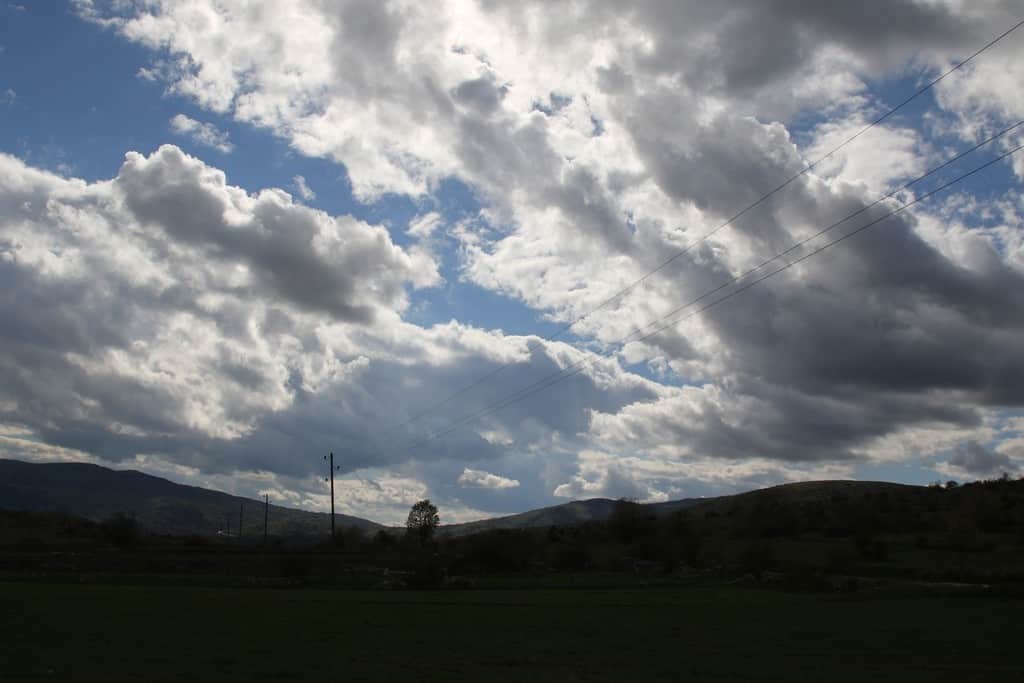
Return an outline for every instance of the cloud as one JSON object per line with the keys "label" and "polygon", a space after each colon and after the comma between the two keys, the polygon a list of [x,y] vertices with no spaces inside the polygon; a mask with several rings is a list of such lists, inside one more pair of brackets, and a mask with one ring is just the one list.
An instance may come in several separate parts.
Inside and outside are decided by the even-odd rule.
{"label": "cloud", "polygon": [[667,494],[653,490],[639,481],[622,465],[606,458],[594,457],[596,454],[583,453],[579,472],[568,481],[557,486],[552,495],[562,498],[581,499],[600,497],[607,498],[625,498],[645,502],[654,502],[666,500]]}
{"label": "cloud", "polygon": [[[393,244],[384,229],[296,204],[287,193],[272,188],[251,194],[229,184],[222,172],[168,145],[147,156],[131,151],[114,179],[93,183],[60,177],[0,155],[0,313],[7,323],[0,332],[0,424],[12,430],[0,447],[6,455],[42,458],[48,453],[72,453],[218,486],[237,473],[241,493],[252,495],[270,486],[278,499],[315,502],[320,452],[336,451],[344,472],[366,481],[399,479],[418,482],[410,491],[455,480],[437,472],[451,462],[474,472],[507,450],[562,452],[573,448],[564,442],[585,429],[591,409],[607,411],[657,395],[657,385],[622,370],[614,360],[534,337],[509,336],[454,323],[422,328],[400,320],[408,287],[430,286],[436,267]],[[452,419],[502,397],[508,385],[493,386],[405,429],[395,427],[459,385],[509,363],[511,380],[525,385],[582,361],[586,370],[554,392],[517,404],[445,439],[414,448],[414,442],[447,428]],[[522,480],[486,476],[477,482],[486,485]],[[395,509],[375,508],[393,518]]]}
{"label": "cloud", "polygon": [[293,177],[293,185],[301,198],[307,201],[312,200],[316,198],[316,194],[309,186],[305,178],[301,175],[297,175]]}
{"label": "cloud", "polygon": [[[965,192],[901,215],[718,306],[624,349],[616,341],[877,198],[877,194],[1008,119],[1024,116],[1015,80],[1015,44],[1002,45],[941,83],[927,117],[895,116],[572,328],[579,347],[452,322],[422,328],[403,319],[415,290],[440,283],[434,235],[451,224],[453,284],[508,296],[558,326],[580,317],[696,241],[884,111],[891,104],[871,84],[913,89],[1012,24],[1015,3],[892,2],[883,14],[842,3],[755,3],[739,8],[700,2],[621,4],[597,0],[573,3],[442,2],[427,7],[375,2],[239,2],[81,2],[81,15],[152,51],[143,73],[205,110],[276,135],[301,154],[343,163],[357,199],[370,202],[396,193],[413,204],[419,217],[395,228],[417,244],[400,248],[382,227],[310,210],[273,188],[251,196],[228,185],[220,171],[170,148],[132,157],[109,183],[64,184],[23,166],[4,181],[5,250],[10,338],[22,337],[4,372],[10,418],[51,444],[119,457],[149,452],[203,472],[270,469],[297,486],[309,472],[308,455],[345,445],[347,472],[409,480],[483,510],[486,491],[458,487],[459,473],[502,471],[521,485],[501,493],[526,507],[561,496],[656,497],[817,476],[852,475],[861,462],[919,461],[998,429],[992,425],[1021,406],[1024,251],[1019,194],[1011,190],[988,201]],[[548,373],[581,361],[584,373],[410,452],[404,439],[428,436]],[[453,178],[469,188],[481,211],[449,223],[444,187]],[[407,428],[393,427],[504,363],[512,367]],[[898,206],[893,200],[861,216],[864,222]]]}
{"label": "cloud", "polygon": [[197,144],[214,149],[224,154],[233,152],[234,146],[229,140],[228,134],[210,123],[204,123],[191,118],[183,114],[176,114],[170,121],[171,129],[176,133],[187,137]]}
{"label": "cloud", "polygon": [[13,105],[17,99],[17,95],[15,91],[10,88],[6,88],[0,95],[0,103],[7,105]]}
{"label": "cloud", "polygon": [[515,479],[508,478],[481,470],[476,470],[465,468],[459,477],[458,481],[459,485],[469,487],[476,487],[490,489],[502,489],[515,488],[520,486],[520,482]]}
{"label": "cloud", "polygon": [[[33,169],[13,157],[0,156],[5,178],[0,184],[0,276],[6,296],[0,296],[3,319],[5,397],[12,402],[7,418],[26,425],[54,424],[62,433],[90,423],[126,436],[158,438],[182,429],[227,439],[246,432],[260,413],[280,409],[293,401],[297,374],[324,342],[316,336],[317,325],[369,325],[379,317],[392,316],[406,304],[405,284],[430,281],[433,265],[421,263],[391,243],[385,230],[347,218],[334,218],[292,203],[286,193],[270,189],[252,196],[227,184],[224,174],[167,145],[148,157],[131,152],[114,180],[90,185]],[[305,383],[355,371],[358,356],[307,369]]]}
{"label": "cloud", "polygon": [[959,447],[948,461],[949,466],[967,475],[976,477],[997,474],[1004,472],[1015,472],[1017,468],[1009,456],[986,447],[974,440]]}
{"label": "cloud", "polygon": [[415,218],[410,224],[408,231],[409,234],[421,239],[429,238],[442,224],[443,220],[440,214],[436,212],[430,212]]}

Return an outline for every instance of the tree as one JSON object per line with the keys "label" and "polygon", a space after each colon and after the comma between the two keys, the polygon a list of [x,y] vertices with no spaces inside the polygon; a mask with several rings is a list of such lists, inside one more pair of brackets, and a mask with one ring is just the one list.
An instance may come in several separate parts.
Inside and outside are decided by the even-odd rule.
{"label": "tree", "polygon": [[639,530],[642,511],[640,504],[635,500],[620,498],[614,502],[609,517],[609,525],[622,543],[631,543],[637,535]]}
{"label": "tree", "polygon": [[117,547],[130,547],[136,545],[140,539],[140,531],[137,523],[134,518],[122,513],[118,513],[104,521],[101,525],[102,532],[107,539]]}
{"label": "tree", "polygon": [[406,524],[407,534],[418,538],[421,545],[425,545],[430,539],[439,523],[438,509],[428,498],[414,504],[409,513]]}

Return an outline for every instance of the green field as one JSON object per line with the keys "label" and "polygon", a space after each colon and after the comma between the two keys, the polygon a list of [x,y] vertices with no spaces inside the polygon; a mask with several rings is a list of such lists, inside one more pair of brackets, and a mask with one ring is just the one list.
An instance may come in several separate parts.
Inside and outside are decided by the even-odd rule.
{"label": "green field", "polygon": [[519,588],[417,593],[357,590],[234,588],[152,585],[59,584],[0,582],[0,681],[236,681],[271,680],[536,681],[751,680],[806,681],[1010,681],[1024,678],[1019,649],[1024,602],[987,597],[897,594],[823,595],[710,584],[609,588]]}

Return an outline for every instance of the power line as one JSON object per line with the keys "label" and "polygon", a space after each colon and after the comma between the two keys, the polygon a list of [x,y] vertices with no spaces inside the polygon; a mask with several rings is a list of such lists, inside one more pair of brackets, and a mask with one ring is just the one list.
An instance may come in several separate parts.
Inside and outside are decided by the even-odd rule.
{"label": "power line", "polygon": [[[684,316],[674,320],[633,341],[642,342],[669,328],[724,302],[779,273],[893,216],[1013,154],[1022,149],[1024,145],[1020,145],[918,198],[844,235],[775,270]],[[410,447],[415,448],[435,439],[447,435],[467,423],[494,413],[508,406],[523,400],[582,372],[588,359],[583,359],[515,392],[508,397],[479,411],[461,418],[443,431],[432,434]],[[647,325],[644,329],[668,316],[664,316]]]}
{"label": "power line", "polygon": [[1006,135],[1024,124],[1024,119],[1004,129],[980,142],[876,200],[813,234],[795,243],[783,251],[778,253],[755,266],[729,279],[712,289],[665,314],[635,331],[617,343],[623,343],[628,337],[641,332],[664,318],[675,314],[695,304],[752,273],[781,258],[841,225],[903,192],[908,190],[916,184],[946,168],[984,146]]}
{"label": "power line", "polygon": [[[553,341],[572,329],[576,325],[634,289],[718,232],[731,224],[784,189],[868,131],[886,120],[950,75],[960,69],[1022,26],[1024,21],[1021,20],[974,52],[933,79],[901,102],[867,124],[824,155],[789,177],[783,182],[711,230],[705,233],[652,269],[594,307],[565,324],[549,336],[543,337],[546,341]],[[507,362],[477,378],[436,403],[428,406],[394,427],[399,429],[419,420],[515,364],[515,362]]]}
{"label": "power line", "polygon": [[[758,270],[764,266],[871,208],[974,151],[1024,124],[1024,120],[985,140],[875,202],[836,222],[769,259],[737,276],[686,304],[671,311],[614,343],[615,347],[630,342],[642,342],[671,327],[712,308],[764,281],[889,218],[894,216],[1008,157],[1022,149],[1024,145],[1019,145],[850,232],[845,234],[754,280],[686,315],[671,321],[636,339],[629,339],[639,332],[672,316],[691,305]],[[582,372],[590,358],[586,358],[554,372],[482,409],[458,419],[444,430],[431,434],[409,447],[414,448],[451,433],[465,424],[494,413],[508,406],[523,400]]]}

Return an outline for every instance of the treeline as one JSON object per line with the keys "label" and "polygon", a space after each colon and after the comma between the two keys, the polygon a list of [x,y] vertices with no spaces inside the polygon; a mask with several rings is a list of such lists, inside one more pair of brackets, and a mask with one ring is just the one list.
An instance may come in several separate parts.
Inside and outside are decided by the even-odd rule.
{"label": "treeline", "polygon": [[850,575],[984,582],[1024,582],[1024,481],[1005,478],[990,481],[920,487],[858,482],[813,482],[783,486],[707,501],[669,515],[629,500],[616,501],[607,520],[537,528],[492,530],[459,536],[418,528],[409,533],[393,529],[369,532],[353,527],[341,528],[335,538],[302,536],[233,538],[202,536],[177,537],[147,534],[132,518],[120,514],[98,524],[66,515],[0,512],[0,549],[7,567],[30,567],[42,561],[58,567],[59,551],[73,549],[74,567],[97,566],[113,571],[193,572],[276,575],[298,580],[343,574],[376,576],[396,587],[433,587],[460,582],[457,577],[597,571],[656,575],[698,573],[754,577]]}
{"label": "treeline", "polygon": [[487,531],[464,537],[437,538],[432,550],[449,572],[468,575],[492,573],[595,571],[646,573],[713,572],[727,575],[766,574],[810,575],[831,573],[971,581],[1024,580],[1024,481],[1006,478],[968,484],[918,487],[850,482],[785,486],[707,502],[666,516],[654,515],[649,507],[625,500],[617,501],[608,520],[563,527],[554,526],[541,529]]}

